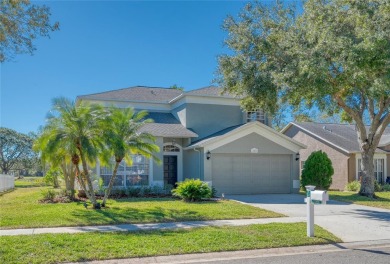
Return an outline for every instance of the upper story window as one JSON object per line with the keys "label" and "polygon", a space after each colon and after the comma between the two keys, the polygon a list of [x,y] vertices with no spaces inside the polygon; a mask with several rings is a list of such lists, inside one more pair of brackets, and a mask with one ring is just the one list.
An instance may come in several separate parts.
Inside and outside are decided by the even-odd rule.
{"label": "upper story window", "polygon": [[246,116],[246,120],[247,124],[249,122],[258,121],[262,123],[265,123],[265,115],[263,111],[261,110],[256,110],[252,111],[248,111]]}
{"label": "upper story window", "polygon": [[180,148],[174,145],[166,145],[163,147],[163,151],[166,152],[180,152]]}

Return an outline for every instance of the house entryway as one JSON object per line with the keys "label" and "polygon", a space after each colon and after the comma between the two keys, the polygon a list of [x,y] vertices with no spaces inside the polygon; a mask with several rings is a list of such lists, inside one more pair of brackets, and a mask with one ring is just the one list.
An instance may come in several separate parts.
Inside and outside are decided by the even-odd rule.
{"label": "house entryway", "polygon": [[177,175],[178,168],[177,163],[177,156],[175,155],[164,155],[164,186],[170,186],[168,185],[174,186],[178,180]]}

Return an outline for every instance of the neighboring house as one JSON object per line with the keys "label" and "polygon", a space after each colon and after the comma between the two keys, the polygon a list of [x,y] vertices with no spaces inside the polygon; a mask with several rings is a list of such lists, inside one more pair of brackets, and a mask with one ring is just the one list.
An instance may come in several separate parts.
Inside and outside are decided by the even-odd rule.
{"label": "neighboring house", "polygon": [[[118,107],[132,107],[137,110],[147,110],[154,123],[145,125],[141,130],[149,132],[157,138],[156,144],[160,146],[161,152],[157,155],[164,163],[160,165],[140,155],[133,155],[133,164],[130,166],[123,163],[119,170],[115,186],[154,185],[164,186],[172,185],[187,178],[199,178],[214,187],[219,193],[232,194],[271,193],[289,193],[298,191],[299,185],[299,163],[296,159],[296,155],[304,145],[278,132],[270,127],[271,120],[264,112],[255,110],[248,112],[242,111],[238,99],[226,94],[221,94],[221,88],[211,86],[186,92],[175,89],[137,86],[123,89],[88,95],[78,96],[77,102],[85,101],[105,105],[114,105]],[[110,168],[102,167],[96,171],[107,183],[112,173]]]}
{"label": "neighboring house", "polygon": [[[332,182],[331,189],[343,190],[348,182],[360,179],[361,173],[361,157],[355,125],[345,124],[329,124],[309,122],[291,122],[281,132],[286,135],[307,146],[307,148],[300,151],[300,170],[302,170],[304,163],[313,151],[321,150],[327,153],[332,162],[334,169],[334,174],[332,178]],[[379,183],[384,183],[390,170],[390,129],[386,129],[377,149],[374,155],[374,163],[375,177]]]}

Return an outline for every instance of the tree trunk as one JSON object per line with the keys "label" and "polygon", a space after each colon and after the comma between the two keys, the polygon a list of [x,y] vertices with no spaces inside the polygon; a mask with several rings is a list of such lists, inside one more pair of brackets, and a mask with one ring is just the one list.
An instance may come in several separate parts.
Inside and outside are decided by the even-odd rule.
{"label": "tree trunk", "polygon": [[109,184],[106,190],[105,189],[105,194],[103,199],[102,206],[105,207],[106,201],[107,200],[109,196],[111,191],[114,184],[117,173],[117,172],[120,162],[116,162],[115,169],[114,167],[113,173],[110,179]]}
{"label": "tree trunk", "polygon": [[85,190],[87,195],[89,194],[89,198],[92,204],[93,204],[93,208],[95,209],[99,208],[98,204],[96,200],[95,192],[94,191],[92,182],[88,171],[88,167],[84,156],[83,153],[79,147],[81,161],[82,161],[83,170],[85,179],[86,179],[87,185],[88,188]]}
{"label": "tree trunk", "polygon": [[361,188],[359,192],[360,195],[366,196],[372,198],[376,197],[375,196],[375,187],[374,181],[375,183],[374,170],[374,153],[375,152],[370,149],[367,151],[362,152],[361,171],[362,171],[361,184]]}
{"label": "tree trunk", "polygon": [[76,171],[72,169],[72,164],[66,164],[66,162],[63,162],[61,165],[62,171],[63,171],[66,188],[67,193],[70,198],[73,199],[74,199],[75,190],[74,189],[75,172]]}
{"label": "tree trunk", "polygon": [[53,187],[55,188],[59,188],[59,184],[58,175],[53,175]]}

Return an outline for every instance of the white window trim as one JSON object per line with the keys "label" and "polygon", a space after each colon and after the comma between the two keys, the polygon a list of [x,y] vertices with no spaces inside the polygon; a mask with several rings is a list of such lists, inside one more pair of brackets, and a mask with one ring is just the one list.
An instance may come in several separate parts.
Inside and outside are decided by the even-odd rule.
{"label": "white window trim", "polygon": [[174,142],[167,142],[163,144],[163,147],[167,145],[174,145],[178,147],[180,151],[178,152],[163,152],[163,155],[177,156],[177,166],[178,166],[177,170],[178,174],[177,177],[177,181],[179,182],[183,181],[183,151],[182,146]]}
{"label": "white window trim", "polygon": [[[384,179],[383,179],[385,182],[387,175],[387,155],[385,154],[374,154],[374,159],[384,159],[384,163],[383,174]],[[360,153],[357,153],[355,156],[355,165],[356,163],[355,170],[355,179],[358,180],[359,180],[358,175],[358,159],[361,159],[362,157]]]}

